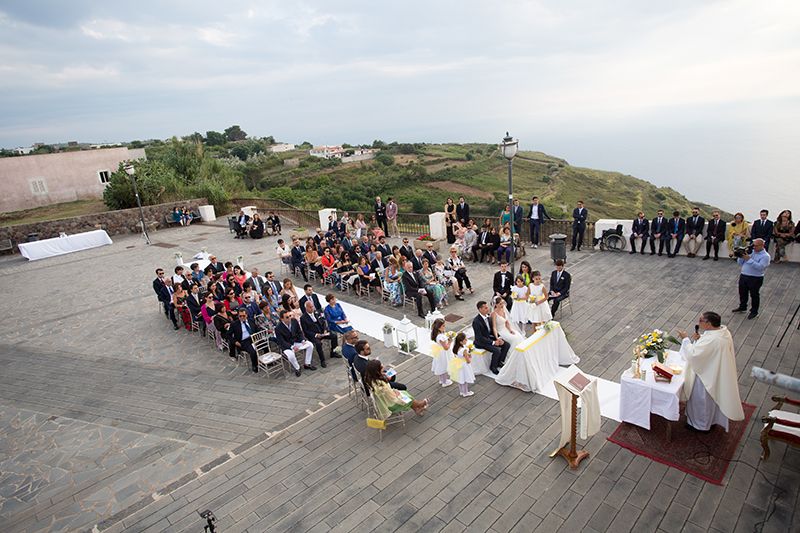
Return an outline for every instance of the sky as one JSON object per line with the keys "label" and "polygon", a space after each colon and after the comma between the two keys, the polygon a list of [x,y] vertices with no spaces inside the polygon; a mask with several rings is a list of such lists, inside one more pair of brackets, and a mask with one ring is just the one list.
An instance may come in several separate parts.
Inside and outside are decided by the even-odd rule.
{"label": "sky", "polygon": [[637,0],[575,1],[340,1],[152,1],[124,2],[0,0],[0,147],[12,148],[38,142],[113,142],[201,133],[238,124],[249,134],[297,143],[307,140],[315,144],[370,143],[375,139],[406,142],[498,142],[508,130],[525,149],[544,151],[579,166],[618,171],[678,190],[688,197],[753,217],[760,207],[800,210],[800,2],[760,0],[642,2]]}

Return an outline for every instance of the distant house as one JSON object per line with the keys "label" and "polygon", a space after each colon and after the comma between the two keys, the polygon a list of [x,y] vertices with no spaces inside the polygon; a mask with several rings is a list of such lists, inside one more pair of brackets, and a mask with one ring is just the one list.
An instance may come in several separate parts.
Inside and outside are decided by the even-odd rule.
{"label": "distant house", "polygon": [[314,147],[309,151],[309,156],[328,159],[337,158],[341,158],[345,150],[340,146],[331,146],[323,145]]}
{"label": "distant house", "polygon": [[117,170],[120,162],[146,158],[144,149],[131,149],[123,148],[115,148],[30,155],[15,157],[0,158],[0,182],[3,193],[0,197],[0,212],[13,211],[52,204],[91,198],[101,198],[112,173]]}
{"label": "distant house", "polygon": [[310,156],[328,159],[339,159],[343,162],[361,161],[374,158],[375,150],[371,149],[355,148],[344,148],[341,146],[330,146],[325,145],[312,148],[309,152]]}
{"label": "distant house", "polygon": [[270,145],[269,149],[271,153],[276,153],[287,152],[295,149],[297,147],[293,144],[283,143],[276,143],[278,144]]}

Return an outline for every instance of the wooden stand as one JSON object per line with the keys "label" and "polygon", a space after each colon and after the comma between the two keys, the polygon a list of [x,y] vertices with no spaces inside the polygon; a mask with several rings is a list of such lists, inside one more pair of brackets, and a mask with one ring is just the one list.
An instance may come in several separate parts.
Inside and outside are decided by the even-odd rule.
{"label": "wooden stand", "polygon": [[577,404],[578,396],[569,391],[572,397],[571,408],[571,429],[570,442],[551,454],[551,457],[558,455],[562,456],[567,462],[571,469],[577,469],[581,461],[589,456],[589,452],[582,450],[576,451],[577,427]]}

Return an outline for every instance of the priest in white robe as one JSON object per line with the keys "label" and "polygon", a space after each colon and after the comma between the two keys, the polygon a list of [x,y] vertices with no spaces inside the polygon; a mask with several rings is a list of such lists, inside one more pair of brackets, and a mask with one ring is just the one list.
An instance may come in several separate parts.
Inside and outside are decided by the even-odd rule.
{"label": "priest in white robe", "polygon": [[715,423],[728,431],[729,420],[744,420],[744,414],[739,394],[733,340],[726,326],[722,326],[720,314],[705,311],[698,320],[699,332],[690,336],[684,331],[678,331],[678,335],[682,340],[680,354],[686,362],[684,394],[687,399],[686,410],[687,422],[690,428],[700,431],[709,431]]}

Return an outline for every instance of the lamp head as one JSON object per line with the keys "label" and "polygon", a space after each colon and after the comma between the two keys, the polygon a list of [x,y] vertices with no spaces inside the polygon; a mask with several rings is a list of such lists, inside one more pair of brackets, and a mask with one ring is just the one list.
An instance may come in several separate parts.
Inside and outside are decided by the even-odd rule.
{"label": "lamp head", "polygon": [[130,176],[134,176],[135,174],[135,169],[133,165],[134,164],[126,164],[124,167],[125,172]]}
{"label": "lamp head", "polygon": [[503,140],[503,141],[500,145],[501,152],[504,157],[509,160],[513,159],[517,153],[518,149],[518,140],[514,140],[506,131],[506,135]]}

